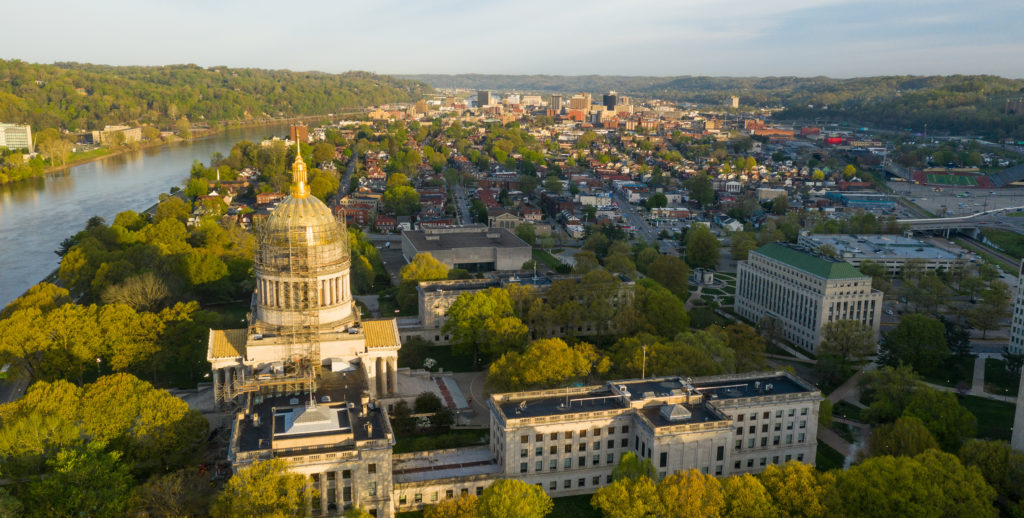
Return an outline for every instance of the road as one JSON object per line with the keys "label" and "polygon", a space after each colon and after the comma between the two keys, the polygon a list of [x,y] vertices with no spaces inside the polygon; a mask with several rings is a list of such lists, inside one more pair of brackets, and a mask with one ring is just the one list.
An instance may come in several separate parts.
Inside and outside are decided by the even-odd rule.
{"label": "road", "polygon": [[6,381],[0,381],[0,404],[12,402],[18,400],[24,393],[30,381],[29,375],[21,367],[11,366],[10,379]]}
{"label": "road", "polygon": [[460,184],[456,184],[455,188],[456,202],[459,218],[460,216],[460,223],[464,225],[471,224],[472,222],[472,218],[469,209],[469,201],[464,187]]}
{"label": "road", "polygon": [[620,214],[624,217],[628,224],[635,229],[634,233],[645,240],[649,243],[656,243],[658,235],[644,218],[628,200],[628,198],[620,191],[614,192],[614,199],[618,204]]}
{"label": "road", "polygon": [[357,159],[357,154],[354,153],[347,165],[345,173],[341,179],[338,195],[338,199],[341,199],[349,193],[349,187],[351,178],[354,173],[358,158]]}

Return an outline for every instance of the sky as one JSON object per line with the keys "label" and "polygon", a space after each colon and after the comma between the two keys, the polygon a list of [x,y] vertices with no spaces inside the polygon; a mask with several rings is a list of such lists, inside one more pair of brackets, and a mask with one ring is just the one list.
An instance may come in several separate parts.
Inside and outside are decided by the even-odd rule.
{"label": "sky", "polygon": [[841,78],[877,75],[988,74],[1024,78],[1024,39],[1018,32],[1024,16],[1024,0],[669,0],[579,1],[401,0],[274,2],[259,0],[92,1],[48,0],[19,3],[17,23],[4,23],[5,41],[0,57],[39,63],[70,61],[118,65],[158,65],[192,63],[199,65],[340,72],[357,69],[386,74],[459,73],[582,75],[828,76]]}

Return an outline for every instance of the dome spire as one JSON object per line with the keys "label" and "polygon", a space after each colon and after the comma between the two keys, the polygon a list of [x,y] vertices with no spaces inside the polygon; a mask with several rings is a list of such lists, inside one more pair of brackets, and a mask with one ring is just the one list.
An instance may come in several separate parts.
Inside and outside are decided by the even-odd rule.
{"label": "dome spire", "polygon": [[300,198],[304,198],[309,196],[310,192],[307,179],[307,173],[306,166],[301,156],[300,142],[296,138],[296,157],[292,167],[292,181],[291,192],[293,197]]}

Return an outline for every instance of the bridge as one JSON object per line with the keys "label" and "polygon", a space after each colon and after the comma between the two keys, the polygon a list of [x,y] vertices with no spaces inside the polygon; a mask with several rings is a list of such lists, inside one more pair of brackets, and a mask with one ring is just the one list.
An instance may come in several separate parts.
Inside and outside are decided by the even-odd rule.
{"label": "bridge", "polygon": [[976,231],[982,227],[1002,228],[1008,230],[1024,233],[1024,218],[1007,216],[1006,213],[1024,211],[1024,207],[1009,207],[985,211],[967,216],[944,218],[925,218],[896,220],[899,224],[906,225],[911,231],[946,231],[946,236],[950,230],[972,230]]}

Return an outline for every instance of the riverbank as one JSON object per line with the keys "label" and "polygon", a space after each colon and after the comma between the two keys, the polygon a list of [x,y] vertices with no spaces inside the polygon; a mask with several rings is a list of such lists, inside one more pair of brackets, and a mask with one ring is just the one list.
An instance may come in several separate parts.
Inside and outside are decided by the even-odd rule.
{"label": "riverbank", "polygon": [[246,121],[222,121],[215,123],[212,127],[194,129],[190,138],[185,139],[175,136],[170,140],[163,139],[159,141],[143,143],[133,146],[124,146],[117,148],[100,148],[86,153],[92,153],[102,150],[106,152],[83,157],[58,166],[52,166],[44,168],[41,174],[22,178],[2,185],[12,185],[29,180],[43,177],[85,164],[142,150],[182,143],[191,143],[212,137],[229,130],[279,125],[284,124],[322,120],[334,120],[345,116],[364,113],[363,110],[334,114],[309,115],[276,119],[257,119]]}

